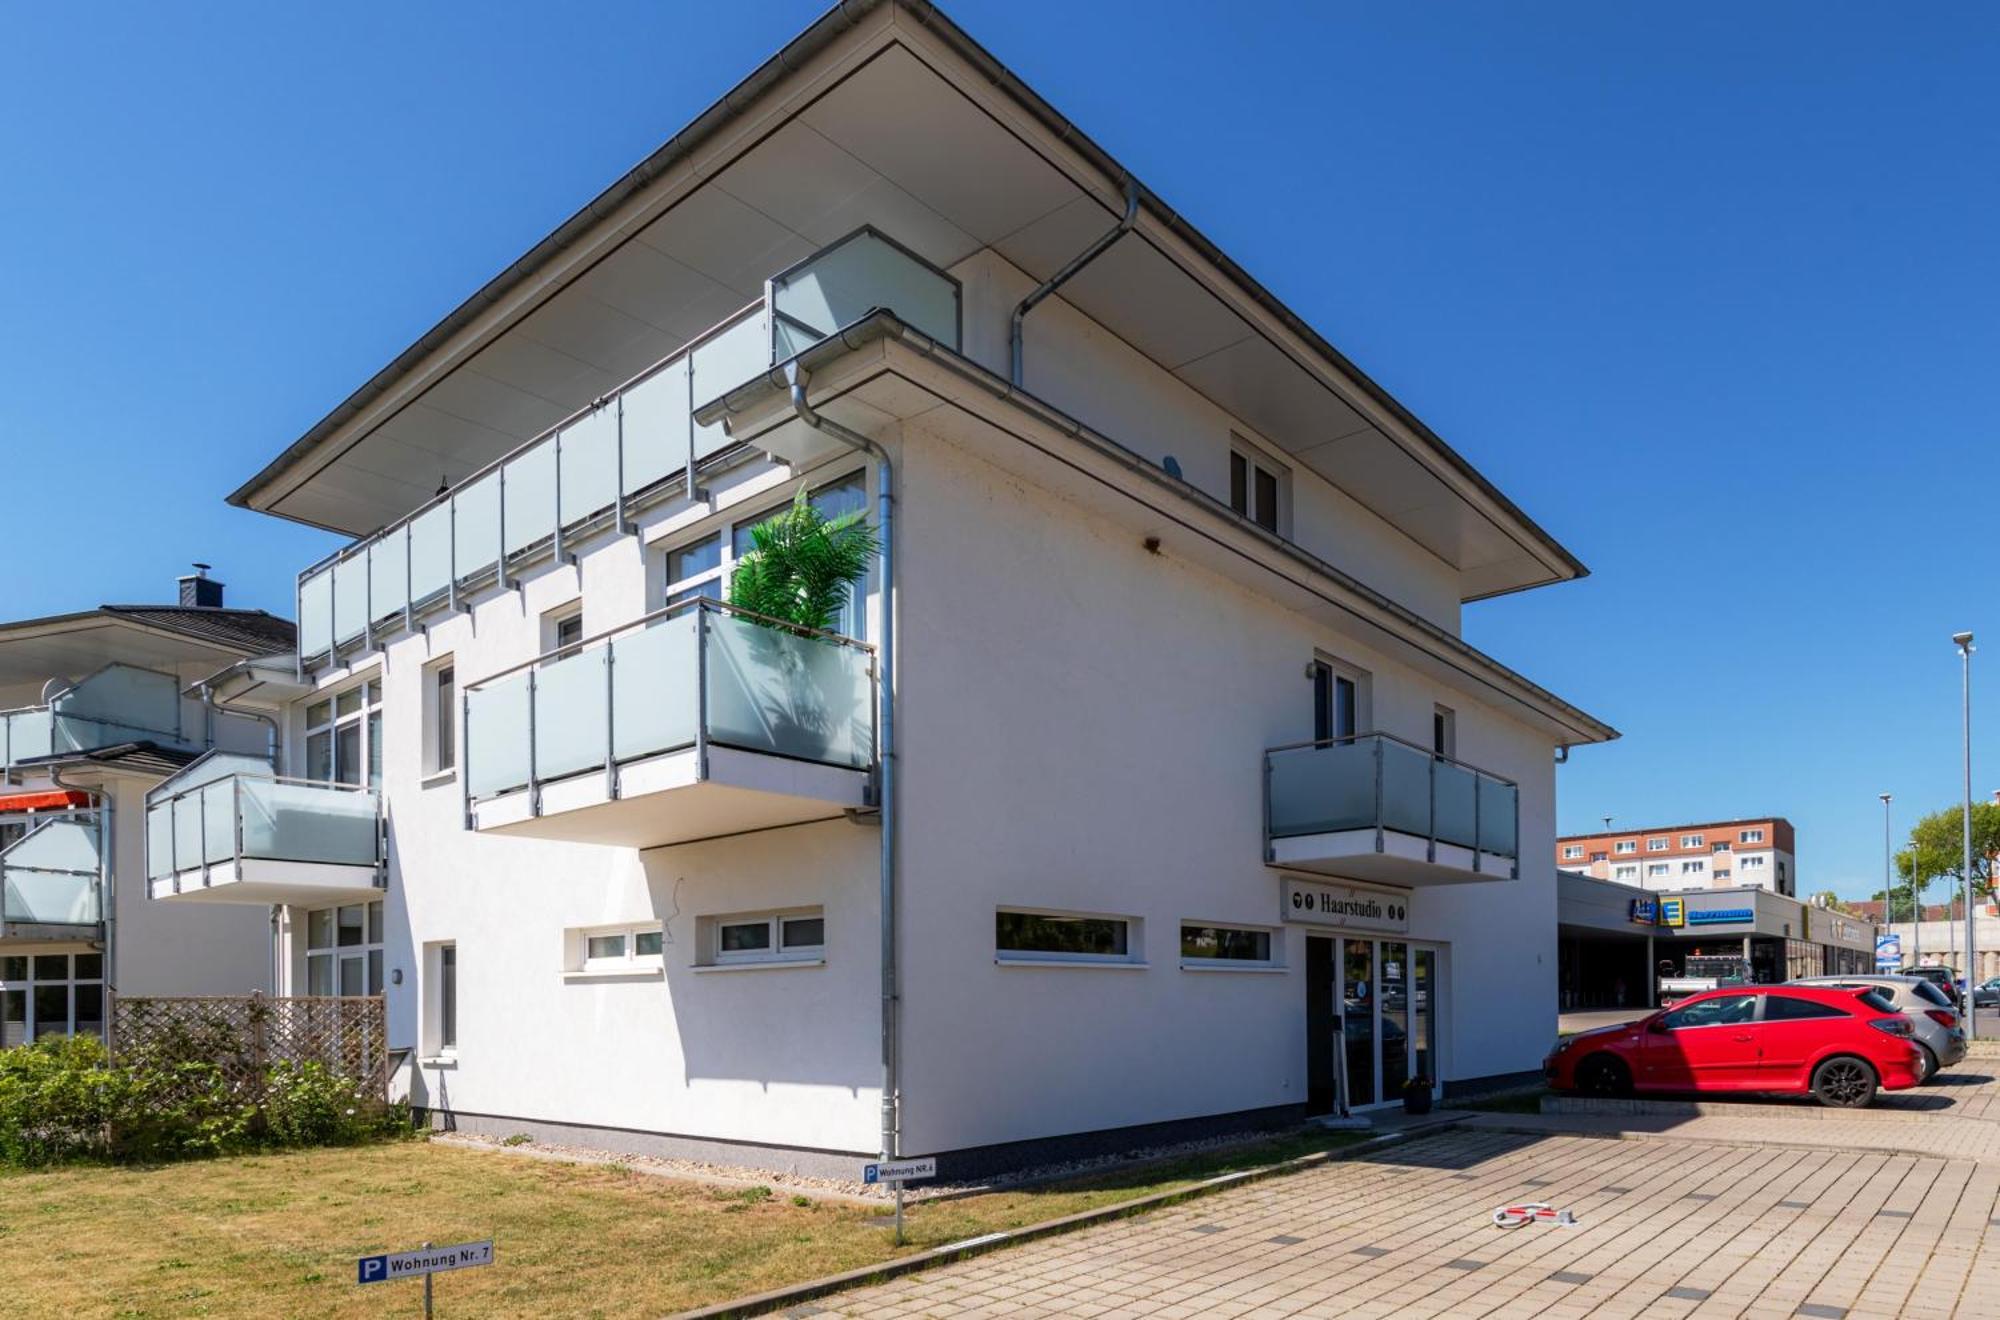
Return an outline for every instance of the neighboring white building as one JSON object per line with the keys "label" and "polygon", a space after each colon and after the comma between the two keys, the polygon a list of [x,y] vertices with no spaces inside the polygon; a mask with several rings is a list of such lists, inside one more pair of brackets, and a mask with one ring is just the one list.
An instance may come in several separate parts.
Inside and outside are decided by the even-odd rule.
{"label": "neighboring white building", "polygon": [[[1450,1087],[1533,1072],[1555,1031],[1554,753],[1616,733],[1461,640],[1461,603],[1581,576],[1582,566],[1440,440],[932,8],[891,1],[838,8],[432,331],[239,490],[234,502],[363,538],[301,576],[298,681],[248,667],[216,680],[218,700],[285,721],[287,774],[369,790],[310,789],[271,857],[154,880],[160,905],[279,901],[285,988],[382,990],[412,1098],[442,1123],[754,1163],[846,1171],[865,1152],[940,1153],[957,1173],[1075,1145],[1274,1120],[1332,1104],[1336,1041],[1344,1041],[1356,1104],[1396,1101],[1399,1080],[1418,1071]],[[834,638],[786,635],[714,604],[752,526],[805,486],[825,508],[892,514],[892,546]],[[378,897],[355,819],[384,797],[389,866]],[[1023,301],[1082,254],[1092,257],[1045,299]]]}
{"label": "neighboring white building", "polygon": [[178,605],[108,605],[79,613],[0,624],[0,1047],[50,1035],[103,1034],[110,992],[128,995],[246,994],[271,984],[268,912],[241,908],[210,914],[146,901],[144,818],[146,792],[171,773],[215,748],[262,753],[271,737],[262,723],[211,710],[182,689],[226,662],[292,647],[292,625],[262,612],[223,608],[221,584],[199,574],[183,579]]}
{"label": "neighboring white building", "polygon": [[1706,888],[1759,888],[1792,898],[1798,893],[1794,826],[1782,817],[1766,816],[1564,836],[1557,839],[1557,868],[1658,892]]}

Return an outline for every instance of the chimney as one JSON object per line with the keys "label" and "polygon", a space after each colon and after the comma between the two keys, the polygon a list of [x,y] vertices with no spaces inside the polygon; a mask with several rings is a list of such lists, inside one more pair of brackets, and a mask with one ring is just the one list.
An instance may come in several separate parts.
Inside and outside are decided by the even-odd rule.
{"label": "chimney", "polygon": [[223,604],[224,584],[206,577],[210,565],[198,562],[193,564],[196,573],[178,578],[179,604],[183,607],[218,608]]}

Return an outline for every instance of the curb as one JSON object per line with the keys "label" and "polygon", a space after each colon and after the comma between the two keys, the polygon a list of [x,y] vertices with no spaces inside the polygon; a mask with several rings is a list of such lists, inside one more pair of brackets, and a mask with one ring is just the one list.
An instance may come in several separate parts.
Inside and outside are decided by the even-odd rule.
{"label": "curb", "polygon": [[[1827,1142],[1764,1137],[1707,1137],[1696,1134],[1631,1130],[1596,1130],[1539,1128],[1520,1123],[1469,1121],[1465,1125],[1475,1131],[1496,1132],[1540,1138],[1569,1137],[1599,1140],[1636,1142],[1669,1140],[1689,1143],[1757,1149],[1769,1147],[1823,1151],[1842,1150],[1853,1154],[1892,1155],[1919,1159],[1981,1161],[1978,1155],[1943,1155],[1933,1150],[1921,1150],[1873,1142],[1865,1146],[1845,1146]],[[1499,1115],[1486,1115],[1491,1118],[1503,1118]]]}
{"label": "curb", "polygon": [[761,1293],[674,1314],[671,1320],[716,1320],[765,1314],[857,1287],[881,1282],[1031,1241],[1146,1213],[1243,1185],[1363,1157],[1413,1139],[1456,1129],[1465,1121],[1455,1117],[1432,1125],[1389,1132],[1337,1149],[1310,1154],[1276,1164],[1219,1175],[1185,1187],[918,1252],[913,1255]]}

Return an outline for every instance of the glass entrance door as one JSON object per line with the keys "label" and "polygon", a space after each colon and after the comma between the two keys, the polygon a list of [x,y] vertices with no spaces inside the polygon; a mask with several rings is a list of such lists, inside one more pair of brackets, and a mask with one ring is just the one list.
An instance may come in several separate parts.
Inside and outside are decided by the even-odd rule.
{"label": "glass entrance door", "polygon": [[1340,1036],[1344,1049],[1348,1103],[1352,1109],[1401,1102],[1404,1082],[1420,1075],[1437,1087],[1437,1012],[1439,988],[1439,962],[1436,948],[1397,941],[1346,939],[1338,944]]}

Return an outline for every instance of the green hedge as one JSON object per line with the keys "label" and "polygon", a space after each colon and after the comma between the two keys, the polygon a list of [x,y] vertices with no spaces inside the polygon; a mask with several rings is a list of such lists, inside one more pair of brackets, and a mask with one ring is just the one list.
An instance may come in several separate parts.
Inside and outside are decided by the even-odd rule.
{"label": "green hedge", "polygon": [[96,1038],[48,1038],[27,1046],[0,1050],[0,1164],[37,1165],[82,1160],[155,1162],[287,1147],[354,1144],[409,1131],[407,1109],[363,1096],[352,1083],[318,1064],[277,1063],[267,1070],[261,1091],[231,1087],[217,1067],[197,1063],[128,1065],[114,1062]]}

